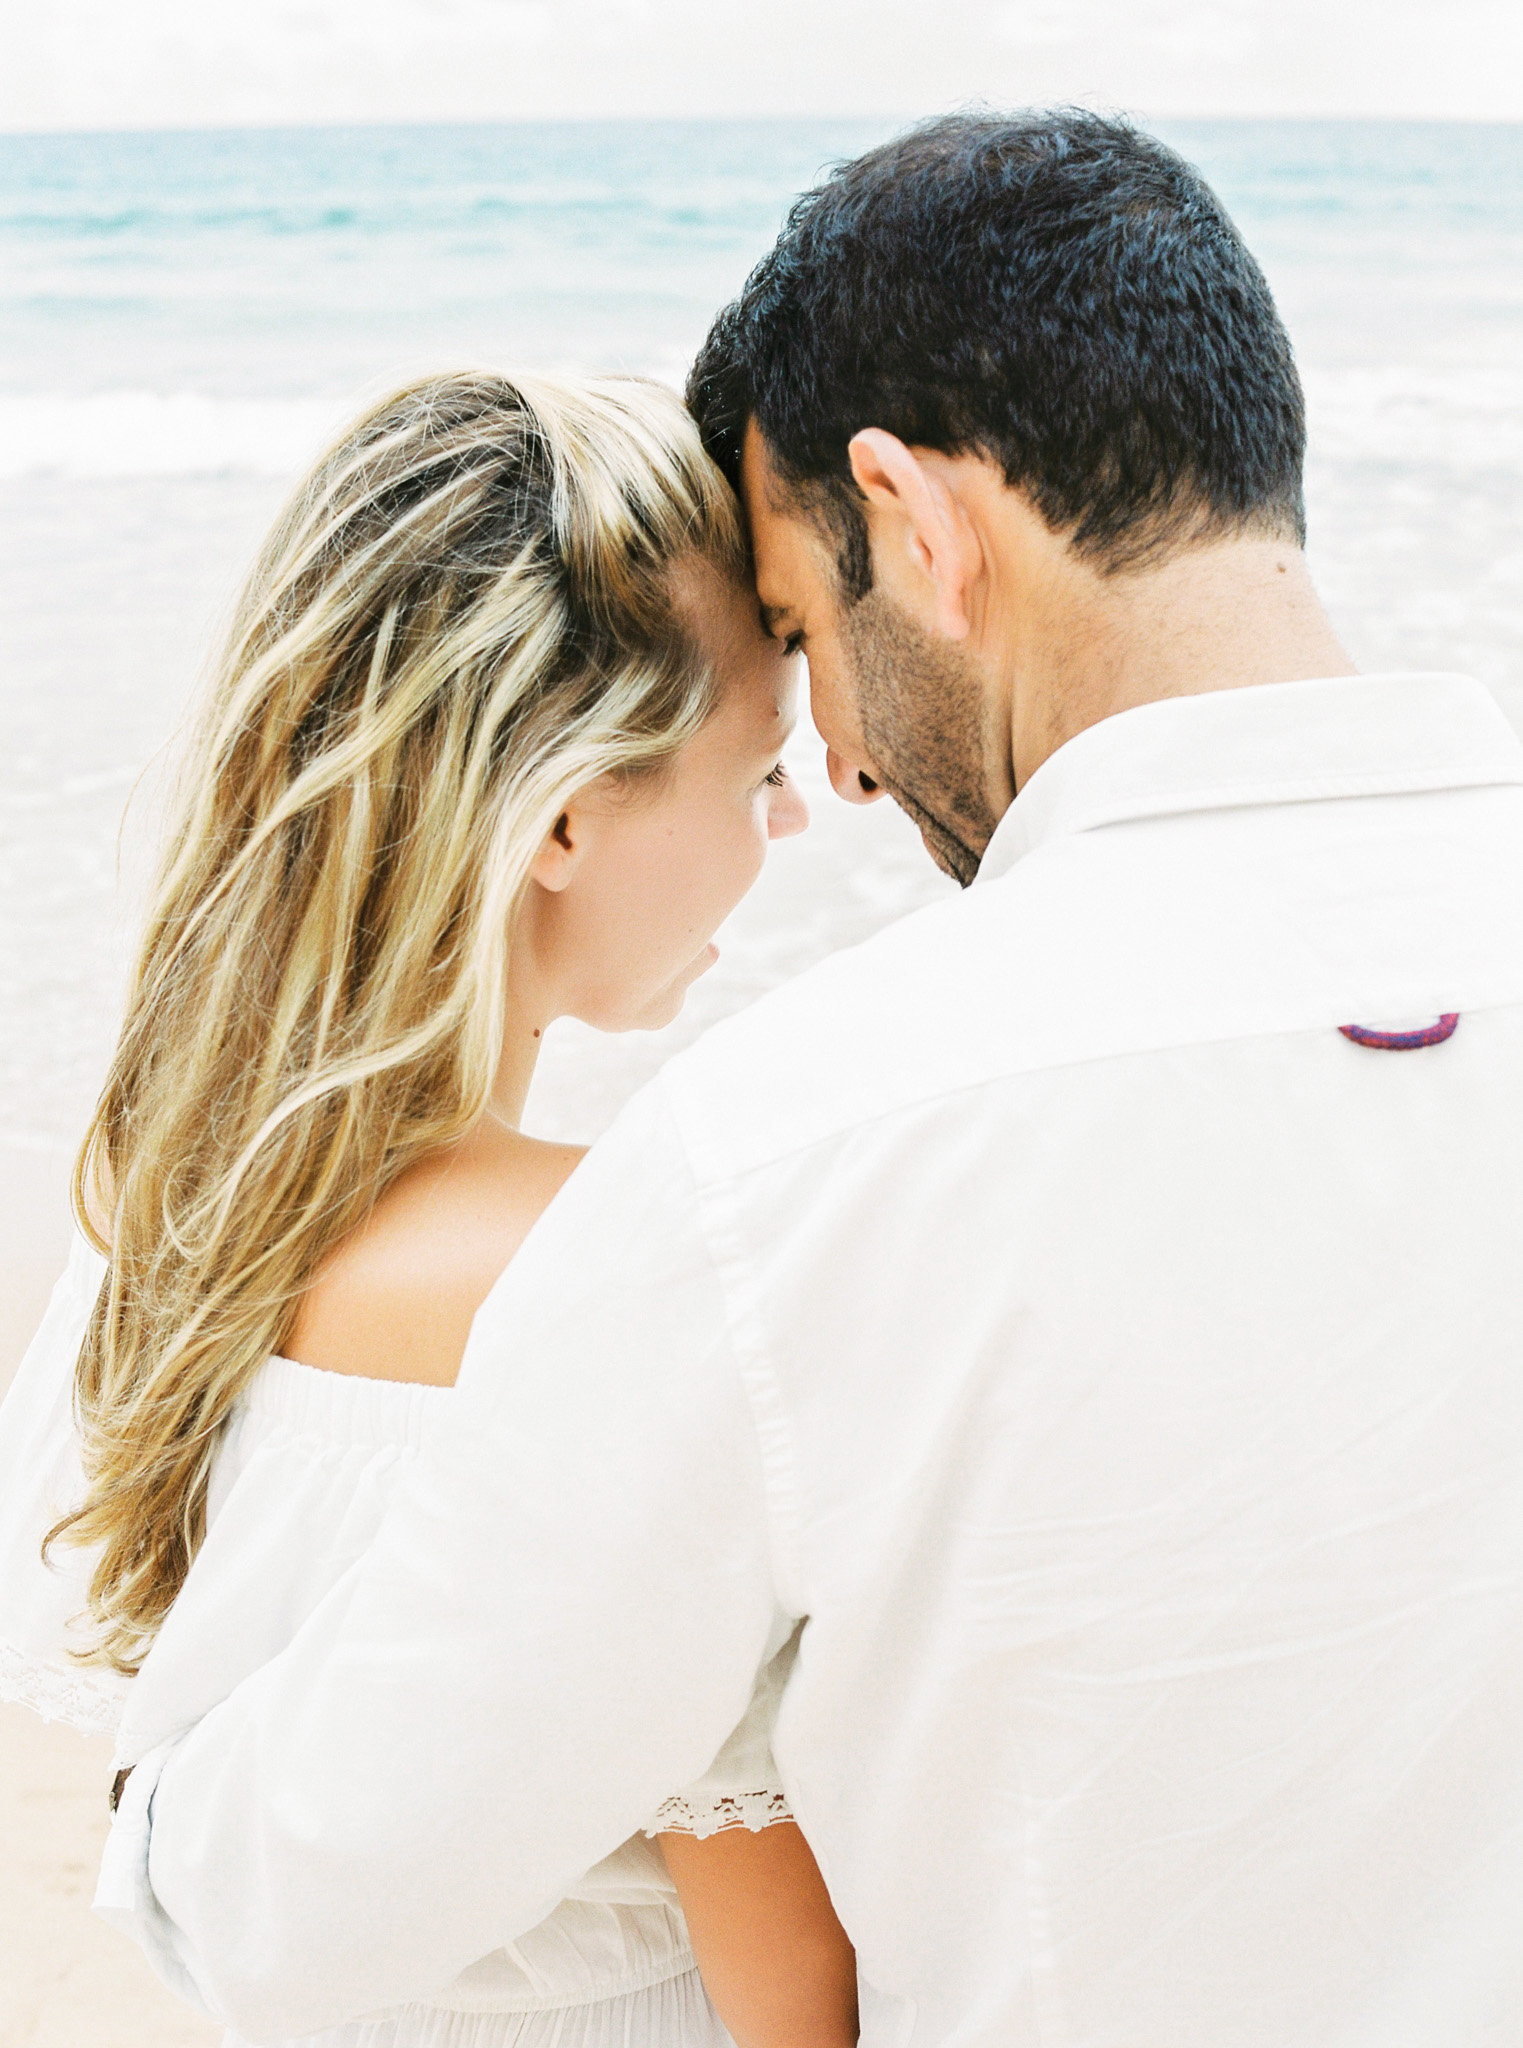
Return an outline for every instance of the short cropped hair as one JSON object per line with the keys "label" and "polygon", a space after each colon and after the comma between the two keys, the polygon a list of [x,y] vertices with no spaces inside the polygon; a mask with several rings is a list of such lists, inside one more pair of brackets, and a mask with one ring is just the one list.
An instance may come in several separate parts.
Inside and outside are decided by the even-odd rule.
{"label": "short cropped hair", "polygon": [[1264,276],[1203,176],[1173,151],[1124,120],[1063,108],[1008,116],[973,112],[934,120],[845,164],[794,204],[778,241],[715,323],[689,377],[688,400],[710,454],[736,483],[746,422],[755,419],[779,476],[835,535],[846,597],[862,597],[873,582],[861,496],[849,474],[848,441],[865,426],[883,427],[911,445],[987,456],[1079,553],[1107,572],[1144,565],[1188,541],[1252,529],[1303,540],[1304,401],[1291,350]]}

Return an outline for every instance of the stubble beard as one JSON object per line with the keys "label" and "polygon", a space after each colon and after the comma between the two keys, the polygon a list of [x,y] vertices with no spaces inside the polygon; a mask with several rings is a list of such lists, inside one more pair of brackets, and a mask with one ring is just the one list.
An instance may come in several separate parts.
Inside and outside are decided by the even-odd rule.
{"label": "stubble beard", "polygon": [[885,789],[916,825],[935,864],[965,888],[973,881],[996,824],[987,785],[983,695],[975,671],[957,647],[933,639],[874,590],[844,612],[842,632],[851,662],[864,744]]}

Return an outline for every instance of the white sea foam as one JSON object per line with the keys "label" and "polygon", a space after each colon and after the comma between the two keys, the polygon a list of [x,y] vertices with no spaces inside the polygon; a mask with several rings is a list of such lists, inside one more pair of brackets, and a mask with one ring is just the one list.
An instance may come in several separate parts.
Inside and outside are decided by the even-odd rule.
{"label": "white sea foam", "polygon": [[1311,448],[1317,458],[1341,461],[1387,461],[1407,466],[1430,465],[1482,472],[1523,467],[1523,373],[1483,367],[1452,371],[1380,365],[1312,370],[1305,375]]}
{"label": "white sea foam", "polygon": [[109,391],[91,394],[0,394],[0,478],[51,475],[73,478],[176,476],[235,473],[283,476],[301,468],[316,455],[355,408],[351,400],[257,397],[222,398],[192,393],[159,394],[142,391]]}
{"label": "white sea foam", "polygon": [[[125,390],[94,393],[0,394],[0,478],[48,475],[84,478],[234,474],[287,476],[307,464],[363,402],[363,398],[224,397]],[[1313,453],[1342,461],[1382,461],[1484,469],[1523,467],[1523,375],[1495,369],[1442,370],[1393,366],[1311,370],[1306,377]]]}

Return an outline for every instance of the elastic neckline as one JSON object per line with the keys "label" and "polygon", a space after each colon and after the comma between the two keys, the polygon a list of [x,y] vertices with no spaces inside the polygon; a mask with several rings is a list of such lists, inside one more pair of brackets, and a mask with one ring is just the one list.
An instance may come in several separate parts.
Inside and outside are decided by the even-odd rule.
{"label": "elastic neckline", "polygon": [[454,1389],[419,1383],[374,1379],[312,1367],[275,1354],[266,1363],[245,1396],[245,1412],[260,1421],[346,1443],[384,1443],[417,1447],[431,1418],[439,1414]]}

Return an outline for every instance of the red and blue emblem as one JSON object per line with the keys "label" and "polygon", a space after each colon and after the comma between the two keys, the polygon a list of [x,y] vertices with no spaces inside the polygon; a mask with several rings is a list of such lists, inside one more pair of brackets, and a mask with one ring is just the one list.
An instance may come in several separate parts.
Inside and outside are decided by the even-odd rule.
{"label": "red and blue emblem", "polygon": [[1374,1049],[1403,1051],[1424,1048],[1442,1043],[1453,1035],[1460,1020],[1459,1013],[1443,1013],[1434,1023],[1417,1029],[1401,1031],[1383,1030],[1352,1024],[1338,1027],[1343,1036],[1358,1045]]}

